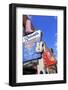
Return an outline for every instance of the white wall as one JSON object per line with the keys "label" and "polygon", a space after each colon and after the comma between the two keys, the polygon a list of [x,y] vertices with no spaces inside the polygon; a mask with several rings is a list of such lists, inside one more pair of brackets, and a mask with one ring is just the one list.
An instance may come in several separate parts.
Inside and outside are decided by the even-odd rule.
{"label": "white wall", "polygon": [[[34,4],[38,4],[49,5],[58,5],[63,6],[64,5],[68,7],[68,0],[0,0],[0,90],[6,90],[4,89],[9,90],[13,90],[11,89],[16,90],[14,89],[19,90],[19,88],[22,90],[22,89],[25,90],[23,89],[28,90],[26,89],[35,90],[35,89],[42,90],[40,89],[44,90],[48,90],[53,89],[54,90],[55,88],[55,90],[59,89],[60,90],[64,90],[65,89],[66,90],[68,88],[68,84],[64,84],[50,85],[35,86],[32,87],[32,86],[27,87],[29,86],[25,87],[17,87],[11,88],[13,87],[8,86],[8,76],[9,78],[8,74],[9,66],[8,67],[9,61],[9,41],[8,43],[9,37],[9,7],[8,7],[10,3],[25,3],[29,4],[27,3],[32,4],[30,3]],[[67,9],[67,13],[68,15],[68,11]],[[67,20],[68,22],[68,19]],[[68,31],[67,32],[68,34]],[[67,37],[68,39],[68,36]],[[67,63],[68,65],[68,62]],[[67,67],[68,69],[68,66]]]}

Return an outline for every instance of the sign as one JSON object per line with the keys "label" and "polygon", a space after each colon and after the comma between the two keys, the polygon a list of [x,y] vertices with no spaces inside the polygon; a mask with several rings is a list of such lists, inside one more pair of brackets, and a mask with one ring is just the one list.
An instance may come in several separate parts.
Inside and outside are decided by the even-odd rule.
{"label": "sign", "polygon": [[41,31],[39,30],[37,31],[34,32],[34,33],[27,35],[23,37],[23,46],[22,44],[23,48],[23,62],[26,62],[32,60],[38,60],[36,59],[41,58],[41,53],[36,51],[36,47],[38,42],[40,42],[41,38]]}
{"label": "sign", "polygon": [[47,48],[46,49],[43,54],[42,57],[43,55],[43,60],[45,67],[52,66],[50,65],[55,65],[57,62],[52,52]]}

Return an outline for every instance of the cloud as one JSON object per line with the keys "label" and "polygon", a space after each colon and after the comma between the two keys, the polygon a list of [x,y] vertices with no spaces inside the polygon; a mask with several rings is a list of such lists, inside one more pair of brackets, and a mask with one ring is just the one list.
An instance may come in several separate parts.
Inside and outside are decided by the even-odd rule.
{"label": "cloud", "polygon": [[27,18],[32,19],[32,16],[30,15],[27,16],[29,17]]}
{"label": "cloud", "polygon": [[56,60],[57,58],[57,42],[55,42],[54,46],[53,50],[54,48],[54,53]]}

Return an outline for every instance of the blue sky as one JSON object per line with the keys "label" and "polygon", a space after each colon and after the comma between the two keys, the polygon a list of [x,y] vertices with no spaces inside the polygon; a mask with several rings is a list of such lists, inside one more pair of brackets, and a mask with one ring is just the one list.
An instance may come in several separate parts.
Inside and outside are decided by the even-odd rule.
{"label": "blue sky", "polygon": [[32,22],[32,23],[36,30],[41,30],[43,34],[42,39],[45,43],[46,42],[47,47],[49,48],[53,48],[54,52],[54,53],[57,57],[57,45],[56,47],[57,39],[57,16],[39,16],[34,15],[30,16],[30,18]]}

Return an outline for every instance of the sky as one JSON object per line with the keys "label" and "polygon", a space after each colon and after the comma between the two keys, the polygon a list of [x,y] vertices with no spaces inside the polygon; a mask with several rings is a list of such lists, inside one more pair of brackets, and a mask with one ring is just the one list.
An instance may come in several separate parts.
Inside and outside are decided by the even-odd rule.
{"label": "sky", "polygon": [[34,15],[30,16],[30,18],[35,29],[37,30],[41,30],[43,34],[42,37],[42,39],[46,44],[48,48],[53,48],[54,52],[54,55],[57,56],[57,44],[56,46],[57,42],[57,16],[41,16]]}

